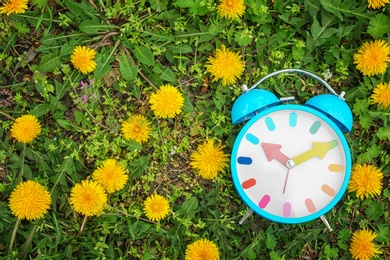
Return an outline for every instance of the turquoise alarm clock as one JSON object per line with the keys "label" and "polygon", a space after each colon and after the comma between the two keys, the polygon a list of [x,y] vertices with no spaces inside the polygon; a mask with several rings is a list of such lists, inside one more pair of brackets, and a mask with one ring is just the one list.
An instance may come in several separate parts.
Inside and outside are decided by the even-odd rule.
{"label": "turquoise alarm clock", "polygon": [[[290,224],[307,222],[320,217],[331,231],[331,227],[323,216],[339,202],[346,190],[350,178],[351,168],[351,158],[349,146],[344,135],[352,130],[353,118],[351,110],[344,100],[344,91],[339,95],[322,79],[312,73],[298,69],[287,69],[274,72],[263,78],[249,89],[244,85],[244,93],[240,95],[233,105],[231,117],[234,124],[246,122],[236,138],[233,146],[231,158],[231,170],[234,185],[240,197],[251,211],[272,221]],[[312,97],[304,105],[283,103],[294,98],[284,98],[278,99],[272,92],[257,88],[263,81],[281,73],[300,73],[313,78],[317,80],[329,90],[332,94],[322,94]]]}

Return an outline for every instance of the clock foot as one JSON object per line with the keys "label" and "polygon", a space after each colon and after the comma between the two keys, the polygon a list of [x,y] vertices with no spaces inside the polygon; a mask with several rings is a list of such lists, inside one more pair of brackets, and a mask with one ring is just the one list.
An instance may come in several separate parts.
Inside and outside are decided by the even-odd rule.
{"label": "clock foot", "polygon": [[320,217],[320,218],[324,223],[330,232],[334,231],[333,230],[329,223],[324,215],[323,215],[321,216]]}
{"label": "clock foot", "polygon": [[248,208],[247,212],[245,214],[239,222],[240,225],[243,224],[243,223],[247,218],[253,214],[253,210],[249,208]]}

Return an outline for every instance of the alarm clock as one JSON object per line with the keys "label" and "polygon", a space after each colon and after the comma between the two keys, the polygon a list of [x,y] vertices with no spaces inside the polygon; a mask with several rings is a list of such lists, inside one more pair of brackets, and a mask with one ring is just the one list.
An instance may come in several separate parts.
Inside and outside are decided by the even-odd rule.
{"label": "alarm clock", "polygon": [[[232,107],[231,118],[234,124],[246,122],[237,136],[232,149],[231,160],[231,171],[234,186],[243,202],[250,208],[249,213],[254,212],[263,217],[279,223],[293,224],[307,222],[320,217],[331,231],[331,227],[323,216],[339,202],[346,190],[351,174],[351,158],[349,146],[344,134],[352,130],[353,118],[351,110],[343,98],[345,93],[337,94],[323,79],[312,73],[298,69],[287,69],[274,72],[261,79],[249,89],[243,84],[244,93],[237,98]],[[315,79],[328,89],[332,93],[318,95],[311,98],[303,105],[285,103],[294,99],[293,97],[279,99],[272,92],[257,88],[264,80],[282,73],[300,73]]]}

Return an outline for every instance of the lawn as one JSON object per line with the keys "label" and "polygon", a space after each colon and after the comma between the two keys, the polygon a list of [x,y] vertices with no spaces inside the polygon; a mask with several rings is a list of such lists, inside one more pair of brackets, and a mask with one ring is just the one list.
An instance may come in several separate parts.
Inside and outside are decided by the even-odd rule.
{"label": "lawn", "polygon": [[[0,259],[233,259],[390,259],[390,5],[388,0],[274,0],[138,0],[113,1],[109,0],[3,0],[0,7]],[[345,103],[353,118],[350,129],[341,134],[350,150],[351,168],[346,174],[350,179],[340,200],[325,215],[333,231],[329,230],[320,218],[291,224],[276,222],[255,213],[240,222],[249,210],[233,183],[231,161],[236,139],[246,122],[232,123],[232,106],[243,94],[242,85],[250,87],[271,73],[286,69],[304,70],[320,78],[338,93],[345,92]],[[280,98],[295,97],[287,103],[303,106],[311,98],[330,93],[324,84],[309,75],[290,71],[270,77],[255,87]],[[319,157],[310,161],[315,172],[322,161]],[[334,118],[323,115],[327,120],[334,122]]]}

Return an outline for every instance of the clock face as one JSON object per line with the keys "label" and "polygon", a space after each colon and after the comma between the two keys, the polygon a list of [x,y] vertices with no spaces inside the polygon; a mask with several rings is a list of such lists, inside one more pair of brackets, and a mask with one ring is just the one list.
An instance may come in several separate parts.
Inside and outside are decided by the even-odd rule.
{"label": "clock face", "polygon": [[284,223],[299,223],[312,220],[323,215],[336,205],[346,190],[349,181],[351,168],[351,159],[348,144],[339,128],[325,115],[312,108],[300,105],[280,105],[264,110],[248,121],[239,134],[234,144],[231,161],[231,166],[234,185],[244,202],[255,212],[271,220]]}

